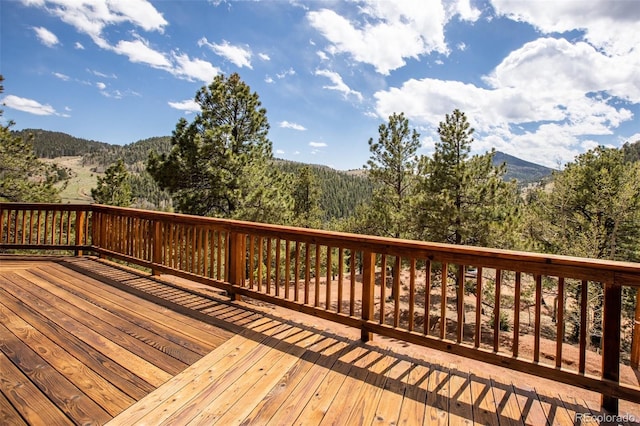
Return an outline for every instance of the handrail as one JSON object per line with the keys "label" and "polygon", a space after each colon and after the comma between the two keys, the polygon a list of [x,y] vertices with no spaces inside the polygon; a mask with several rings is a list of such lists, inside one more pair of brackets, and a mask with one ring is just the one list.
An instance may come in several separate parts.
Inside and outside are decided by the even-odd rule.
{"label": "handrail", "polygon": [[[86,250],[151,268],[154,274],[169,273],[224,289],[234,298],[247,296],[361,329],[363,341],[376,333],[581,387],[602,393],[602,407],[610,412],[618,411],[618,397],[640,403],[640,388],[620,382],[621,347],[633,328],[633,336],[640,336],[638,321],[622,317],[622,296],[640,287],[640,264],[396,239],[97,205],[30,204],[0,203],[0,249],[20,248]],[[637,367],[640,349],[637,337],[631,347],[631,364]],[[578,361],[566,356],[571,346],[578,348]],[[567,318],[575,315],[574,330],[567,330]],[[523,340],[529,340],[532,352],[524,352]]]}

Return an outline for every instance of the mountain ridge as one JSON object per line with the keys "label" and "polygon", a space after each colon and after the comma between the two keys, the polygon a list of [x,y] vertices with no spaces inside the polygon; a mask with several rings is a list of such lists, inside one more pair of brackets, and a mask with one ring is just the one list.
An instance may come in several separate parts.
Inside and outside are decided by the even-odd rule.
{"label": "mountain ridge", "polygon": [[[46,158],[52,158],[66,156],[90,156],[94,160],[110,163],[115,161],[118,156],[126,157],[124,161],[129,164],[146,161],[147,151],[140,148],[154,146],[160,149],[169,149],[170,136],[159,136],[147,138],[124,145],[117,145],[91,140],[76,137],[62,132],[50,131],[42,129],[24,129],[12,132],[23,137],[33,136],[33,142],[34,150],[39,157]],[[504,162],[508,166],[504,179],[509,181],[515,179],[521,185],[539,181],[552,174],[552,169],[496,150],[493,161],[495,166],[500,165]],[[352,175],[358,175],[366,173],[363,169],[336,170],[336,171]],[[306,164],[310,166],[333,169],[329,166],[317,164]],[[298,163],[298,161],[277,159],[279,161]]]}

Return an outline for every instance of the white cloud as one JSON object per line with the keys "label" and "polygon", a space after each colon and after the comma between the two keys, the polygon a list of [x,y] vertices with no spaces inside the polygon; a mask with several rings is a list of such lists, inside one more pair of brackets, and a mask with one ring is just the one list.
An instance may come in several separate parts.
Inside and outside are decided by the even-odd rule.
{"label": "white cloud", "polygon": [[102,78],[117,79],[117,76],[114,74],[106,74],[99,71],[90,69],[86,69],[86,71],[94,75]]}
{"label": "white cloud", "polygon": [[315,148],[323,148],[328,146],[326,143],[322,142],[315,142],[311,141],[313,142],[309,142],[309,146]]}
{"label": "white cloud", "polygon": [[571,43],[565,39],[541,38],[525,44],[519,49],[510,53],[485,80],[494,87],[526,87],[532,92],[545,92],[553,96],[575,91],[582,93],[604,91],[610,94],[636,103],[640,101],[640,75],[636,72],[637,68],[631,61],[625,61],[618,57],[607,56],[590,45],[584,42]]}
{"label": "white cloud", "polygon": [[279,127],[283,128],[287,128],[300,131],[303,131],[308,130],[305,127],[299,124],[295,123],[291,123],[287,121],[282,121],[279,123]]}
{"label": "white cloud", "polygon": [[74,44],[74,48],[79,50],[83,50],[85,49],[83,45],[79,42],[77,42]]}
{"label": "white cloud", "polygon": [[270,84],[274,83],[274,82],[273,78],[267,75],[264,80],[266,83]]}
{"label": "white cloud", "polygon": [[109,44],[103,37],[102,31],[108,26],[126,23],[132,24],[146,31],[156,31],[161,32],[168,23],[161,14],[154,7],[151,3],[145,0],[126,0],[92,1],[48,0],[23,0],[23,4],[42,8],[52,15],[72,26],[78,31],[91,37],[96,44],[103,48],[108,48]]}
{"label": "white cloud", "polygon": [[169,106],[175,109],[176,109],[188,112],[200,112],[201,110],[200,105],[196,102],[193,100],[182,100],[184,101],[176,102],[168,102]]}
{"label": "white cloud", "polygon": [[41,43],[48,47],[52,47],[60,43],[56,35],[47,29],[43,27],[33,27],[34,30],[37,36]]}
{"label": "white cloud", "polygon": [[640,141],[640,133],[636,133],[624,139],[624,142],[635,143],[633,142]]}
{"label": "white cloud", "polygon": [[329,90],[334,90],[342,93],[345,99],[351,96],[355,96],[361,102],[363,98],[361,93],[357,91],[353,90],[346,85],[339,74],[335,72],[328,70],[316,70],[314,75],[322,76],[328,78],[334,85],[326,85],[322,87]]}
{"label": "white cloud", "polygon": [[609,54],[614,55],[638,55],[637,47],[640,43],[640,33],[637,29],[637,25],[640,20],[640,9],[636,1],[589,0],[587,8],[584,2],[574,1],[543,2],[539,1],[491,0],[495,10],[500,15],[504,15],[512,19],[529,23],[535,26],[544,33],[565,32],[579,29],[585,31],[585,40]]}
{"label": "white cloud", "polygon": [[474,22],[480,18],[481,11],[473,7],[470,0],[456,0],[450,4],[448,8],[449,16],[458,15],[461,20],[467,21]]}
{"label": "white cloud", "polygon": [[112,48],[117,53],[127,56],[131,62],[147,64],[155,68],[170,68],[171,64],[170,62],[164,54],[151,48],[145,40],[138,39],[133,41],[127,41],[121,40]]}
{"label": "white cloud", "polygon": [[70,77],[64,74],[56,72],[51,73],[57,78],[64,81],[69,81],[70,79]]}
{"label": "white cloud", "polygon": [[416,0],[394,1],[360,0],[358,2],[359,19],[349,19],[332,10],[326,9],[309,12],[307,18],[311,25],[325,37],[330,44],[326,50],[333,55],[343,53],[352,57],[355,61],[370,64],[381,74],[388,75],[390,71],[400,68],[405,65],[407,58],[416,58],[435,52],[448,54],[449,50],[445,40],[444,27],[453,16],[460,16],[463,20],[476,21],[481,13],[472,7],[468,0],[458,0],[446,10],[441,0]]}
{"label": "white cloud", "polygon": [[215,43],[211,43],[204,37],[198,41],[198,46],[204,45],[210,48],[216,54],[225,58],[240,68],[245,67],[252,69],[251,60],[252,52],[248,47],[244,47],[231,44],[225,40],[220,44]]}
{"label": "white cloud", "polygon": [[277,78],[282,79],[288,76],[292,76],[296,74],[296,72],[291,66],[289,69],[277,74],[276,75]]}
{"label": "white cloud", "polygon": [[[623,99],[632,103],[640,103],[640,78],[633,71],[633,67],[614,56],[607,56],[585,42],[571,43],[563,39],[542,38],[528,43],[508,55],[484,80],[490,86],[486,88],[466,83],[425,78],[407,80],[401,86],[379,91],[375,94],[377,115],[383,119],[395,112],[404,112],[414,125],[423,125],[433,133],[446,114],[457,108],[465,112],[472,125],[477,131],[475,148],[480,150],[497,149],[528,160],[554,167],[560,162],[570,161],[586,147],[593,143],[593,136],[612,135],[621,124],[633,119],[632,112],[616,100]],[[554,157],[540,158],[540,152],[554,152]]]}
{"label": "white cloud", "polygon": [[266,61],[270,61],[271,59],[269,55],[265,53],[259,53],[258,55],[261,60]]}
{"label": "white cloud", "polygon": [[56,113],[55,109],[49,105],[44,105],[34,100],[20,97],[13,95],[6,95],[2,100],[2,104],[10,108],[24,112],[36,115],[55,115]]}
{"label": "white cloud", "polygon": [[275,154],[280,155],[284,155],[285,153],[285,151],[281,149],[277,149],[275,152]]}
{"label": "white cloud", "polygon": [[188,80],[198,80],[206,83],[210,83],[216,75],[220,74],[220,70],[209,62],[199,59],[192,59],[186,54],[173,53],[173,59],[175,64],[171,72],[178,77],[187,79]]}
{"label": "white cloud", "polygon": [[97,82],[96,84],[96,88],[97,86],[99,90],[103,90],[106,89],[106,84],[102,82]]}

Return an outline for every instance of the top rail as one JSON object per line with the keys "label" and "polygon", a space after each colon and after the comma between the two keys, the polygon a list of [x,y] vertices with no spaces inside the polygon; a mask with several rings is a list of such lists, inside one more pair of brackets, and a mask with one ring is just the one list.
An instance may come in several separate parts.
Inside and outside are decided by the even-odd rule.
{"label": "top rail", "polygon": [[640,403],[640,389],[622,378],[621,368],[637,367],[640,356],[640,312],[622,308],[634,304],[640,281],[640,264],[515,251],[404,240],[99,205],[27,204],[0,203],[0,249],[20,248],[86,250],[145,266],[155,273],[169,273],[225,289],[234,298],[247,296],[361,329],[364,341],[376,333],[601,392],[603,409],[617,413],[619,397]]}

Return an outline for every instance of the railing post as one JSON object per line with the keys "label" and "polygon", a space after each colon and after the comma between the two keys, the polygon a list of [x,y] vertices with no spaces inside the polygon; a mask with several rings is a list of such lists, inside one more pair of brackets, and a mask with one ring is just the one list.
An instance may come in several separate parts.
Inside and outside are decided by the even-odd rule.
{"label": "railing post", "polygon": [[632,335],[632,341],[631,356],[630,363],[632,368],[638,369],[640,362],[640,291],[636,291],[636,299],[635,314],[633,330]]}
{"label": "railing post", "polygon": [[[363,269],[362,278],[363,282],[362,295],[362,318],[363,322],[369,321],[374,318],[375,271],[376,257],[375,253],[368,251],[363,251]],[[367,330],[366,325],[364,323],[361,329],[361,340],[365,342],[369,341],[373,339],[373,333]]]}
{"label": "railing post", "polygon": [[[230,284],[240,286],[244,285],[245,273],[246,238],[244,234],[232,232],[229,239],[229,246],[227,252],[227,265],[229,273],[228,277]],[[229,296],[232,300],[237,301],[241,300],[241,296],[238,294],[233,292],[229,292]]]}
{"label": "railing post", "polygon": [[[602,377],[619,383],[620,373],[620,361],[621,339],[620,335],[622,302],[621,304],[622,288],[620,283],[615,282],[613,283],[608,283],[604,285],[604,296],[602,360]],[[602,394],[602,408],[612,414],[618,414],[618,398],[609,396]]]}
{"label": "railing post", "polygon": [[[76,246],[84,245],[83,244],[85,236],[84,234],[86,213],[84,210],[76,211],[76,220],[75,225],[76,229],[75,242]],[[83,256],[83,251],[81,250],[75,250],[75,256]]]}
{"label": "railing post", "polygon": [[8,242],[8,226],[9,218],[7,218],[7,241],[4,241],[4,210],[2,206],[2,203],[0,203],[0,245],[4,242]]}
{"label": "railing post", "polygon": [[[163,245],[161,229],[161,224],[159,220],[153,221],[152,236],[151,234],[152,240],[151,244],[152,246],[152,263],[155,265],[160,265],[162,262],[162,249]],[[160,271],[156,268],[152,268],[152,275],[156,276],[160,275]]]}

